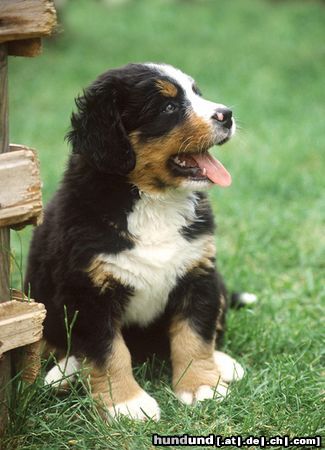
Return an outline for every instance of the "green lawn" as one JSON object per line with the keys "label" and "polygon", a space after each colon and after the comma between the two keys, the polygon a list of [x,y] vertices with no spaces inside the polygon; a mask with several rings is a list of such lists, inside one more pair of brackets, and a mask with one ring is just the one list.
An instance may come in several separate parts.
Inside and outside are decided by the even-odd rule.
{"label": "green lawn", "polygon": [[[96,417],[89,398],[76,389],[67,397],[55,397],[40,381],[25,390],[18,386],[16,397],[12,399],[12,420],[6,439],[7,449],[54,450],[71,448],[80,449],[150,449],[152,433],[166,434],[275,435],[306,436],[324,433],[324,321],[324,305],[325,193],[324,126],[325,104],[324,74],[325,70],[325,3],[314,1],[218,0],[197,1],[135,0],[108,7],[104,2],[80,0],[68,2],[62,14],[64,32],[54,41],[48,42],[40,58],[10,60],[10,141],[36,148],[40,158],[45,203],[55,190],[63,171],[69,150],[63,140],[68,127],[74,97],[103,70],[133,61],[165,61],[177,66],[195,77],[205,96],[233,107],[240,129],[236,137],[218,154],[233,176],[232,188],[214,188],[211,197],[219,226],[217,240],[220,266],[230,288],[255,292],[261,301],[253,307],[230,313],[224,349],[239,359],[247,370],[247,376],[233,388],[229,397],[221,405],[209,400],[194,408],[180,405],[171,393],[169,367],[158,361],[135,368],[140,384],[159,401],[163,416],[159,423],[136,423],[125,419],[109,426]],[[12,234],[13,264],[12,285],[20,286],[19,262],[26,259],[31,228]]]}

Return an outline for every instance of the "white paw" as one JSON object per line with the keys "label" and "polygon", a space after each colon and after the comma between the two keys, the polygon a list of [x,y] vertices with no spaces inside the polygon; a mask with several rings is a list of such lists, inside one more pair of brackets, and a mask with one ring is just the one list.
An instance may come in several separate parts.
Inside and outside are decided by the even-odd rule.
{"label": "white paw", "polygon": [[237,381],[242,379],[244,375],[244,370],[242,366],[234,359],[225,353],[219,351],[215,351],[213,357],[214,355],[214,360],[220,374],[222,380],[228,383],[233,381]]}
{"label": "white paw", "polygon": [[116,404],[108,410],[111,417],[115,418],[120,415],[124,415],[137,420],[147,420],[150,418],[156,421],[160,420],[160,409],[156,400],[144,391],[142,390],[137,396],[125,402]]}
{"label": "white paw", "polygon": [[[49,371],[46,375],[44,381],[44,385],[50,385],[55,388],[64,390],[68,388],[70,382],[74,380],[76,372],[80,369],[80,364],[77,359],[73,355],[66,360],[66,358],[61,360],[51,369]],[[69,378],[69,380],[66,379]]]}
{"label": "white paw", "polygon": [[192,405],[198,402],[203,401],[209,399],[213,399],[217,401],[221,401],[225,399],[227,395],[228,391],[228,387],[224,384],[219,382],[216,387],[211,387],[207,385],[202,385],[197,389],[195,393],[187,391],[182,391],[176,392],[177,398],[183,403],[188,405]]}

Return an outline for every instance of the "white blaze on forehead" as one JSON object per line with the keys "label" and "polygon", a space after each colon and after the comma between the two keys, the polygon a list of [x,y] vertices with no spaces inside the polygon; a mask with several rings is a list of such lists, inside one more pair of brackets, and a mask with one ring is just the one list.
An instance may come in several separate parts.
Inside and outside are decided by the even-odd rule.
{"label": "white blaze on forehead", "polygon": [[210,120],[214,114],[217,108],[227,108],[222,104],[218,104],[204,99],[194,92],[193,89],[194,80],[189,76],[178,69],[170,65],[149,63],[148,66],[154,68],[163,75],[167,76],[175,80],[175,82],[181,86],[185,92],[186,97],[189,101],[192,107],[194,112],[200,117],[206,120]]}

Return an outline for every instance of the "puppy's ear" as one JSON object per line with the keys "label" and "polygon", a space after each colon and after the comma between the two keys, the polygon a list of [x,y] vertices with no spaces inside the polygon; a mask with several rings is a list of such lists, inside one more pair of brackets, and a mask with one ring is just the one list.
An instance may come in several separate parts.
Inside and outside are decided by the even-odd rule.
{"label": "puppy's ear", "polygon": [[94,167],[102,172],[121,175],[125,175],[135,168],[135,155],[122,122],[119,110],[119,92],[122,88],[121,84],[121,80],[107,72],[96,80],[88,89],[84,91],[84,95],[76,99],[77,112],[72,114],[71,119],[72,130],[67,134],[67,139],[72,145],[72,149],[73,153],[83,155],[86,160]]}

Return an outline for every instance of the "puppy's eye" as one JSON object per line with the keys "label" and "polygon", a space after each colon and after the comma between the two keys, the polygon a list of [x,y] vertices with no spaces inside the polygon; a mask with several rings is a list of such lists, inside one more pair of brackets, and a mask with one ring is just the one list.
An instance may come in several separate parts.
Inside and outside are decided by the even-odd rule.
{"label": "puppy's eye", "polygon": [[164,113],[170,114],[176,111],[177,107],[178,106],[174,103],[170,102],[171,103],[166,104],[162,110],[163,114]]}

